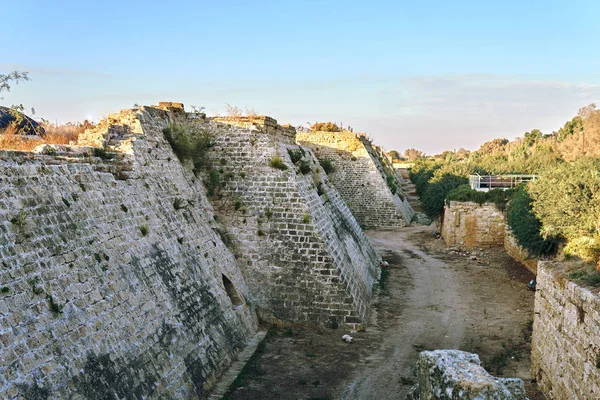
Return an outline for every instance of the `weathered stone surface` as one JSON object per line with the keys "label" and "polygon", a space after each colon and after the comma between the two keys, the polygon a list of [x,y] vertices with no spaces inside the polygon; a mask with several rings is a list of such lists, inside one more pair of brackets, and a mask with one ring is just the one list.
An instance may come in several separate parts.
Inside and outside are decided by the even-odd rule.
{"label": "weathered stone surface", "polygon": [[[362,225],[367,227],[404,226],[411,223],[414,212],[401,188],[401,178],[394,169],[388,159],[374,146],[366,139],[351,132],[298,132],[297,137],[298,143],[311,149],[319,159],[331,159],[336,169],[329,177],[352,212],[357,221]],[[394,194],[387,183],[388,176],[397,188],[398,192]]]}
{"label": "weathered stone surface", "polygon": [[[233,256],[216,232],[213,210],[196,178],[180,164],[162,135],[166,113],[152,108],[115,114],[95,132],[89,132],[84,139],[105,144],[117,152],[102,159],[85,153],[58,151],[52,155],[0,152],[0,398],[202,398],[256,330],[256,317],[247,302],[235,306],[228,294],[225,277],[243,300],[249,298],[248,288]],[[184,210],[174,210],[173,202],[178,197],[194,202]]]}
{"label": "weathered stone surface", "polygon": [[597,288],[592,290],[580,286],[566,278],[573,267],[568,261],[540,261],[538,265],[537,278],[537,288],[535,298],[535,311],[532,340],[532,374],[537,380],[539,386],[550,399],[600,399],[600,301]]}
{"label": "weathered stone surface", "polygon": [[[321,324],[361,324],[367,320],[374,282],[378,279],[380,259],[311,151],[295,145],[295,130],[267,117],[247,117],[236,121],[210,120],[199,114],[186,114],[181,103],[163,103],[156,107],[143,107],[114,114],[80,136],[79,146],[46,146],[37,153],[0,152],[0,398],[204,398],[257,328],[256,309],[280,319]],[[216,144],[209,155],[222,183],[218,196],[208,197],[202,173],[182,164],[164,138],[163,130],[172,121],[188,121],[215,135]],[[305,174],[291,160],[288,150],[302,152],[302,159],[312,170]],[[288,170],[271,168],[269,161],[277,154]]]}
{"label": "weathered stone surface", "polygon": [[[213,165],[217,165],[223,183],[219,196],[210,197],[232,240],[235,253],[250,289],[252,301],[260,308],[262,318],[315,323],[328,326],[345,324],[356,325],[366,323],[369,316],[373,285],[379,276],[379,257],[310,149],[295,145],[296,129],[278,125],[276,120],[269,117],[242,117],[238,118],[220,118],[210,121],[195,121],[203,130],[212,130],[215,134],[215,144],[209,154]],[[281,159],[284,170],[271,167],[270,162],[275,156]],[[290,153],[295,152],[300,159],[293,164]],[[305,174],[300,171],[301,163],[310,168]]]}
{"label": "weathered stone surface", "polygon": [[464,202],[452,201],[445,207],[441,233],[446,245],[449,247],[455,246],[462,250],[469,250],[477,247],[484,248],[503,246],[506,227],[503,213],[496,208],[493,204],[486,203],[481,205],[473,202]]}
{"label": "weathered stone surface", "polygon": [[417,373],[417,385],[411,389],[407,397],[410,400],[428,400],[432,399],[441,400],[511,400],[526,399],[523,380],[515,378],[497,378],[490,375],[482,366],[478,355],[457,350],[436,350],[421,352],[416,365]]}

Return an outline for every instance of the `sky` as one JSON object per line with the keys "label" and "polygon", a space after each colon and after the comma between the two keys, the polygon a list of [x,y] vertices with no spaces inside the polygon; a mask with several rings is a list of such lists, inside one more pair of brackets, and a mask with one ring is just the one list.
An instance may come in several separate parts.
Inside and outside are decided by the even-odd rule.
{"label": "sky", "polygon": [[252,109],[294,126],[328,120],[365,132],[387,150],[414,148],[433,154],[462,147],[474,151],[485,141],[499,137],[514,138],[535,127],[549,134],[577,114],[578,108],[600,100],[600,62],[598,21],[600,1],[509,0],[501,1],[266,1],[122,1],[105,0],[101,2],[22,0],[2,4],[0,75],[15,70],[28,72],[31,80],[12,87],[11,93],[4,93],[0,105],[22,104],[36,109],[36,117],[60,122],[99,119],[120,109],[172,100],[204,107],[208,114],[225,112],[225,104]]}

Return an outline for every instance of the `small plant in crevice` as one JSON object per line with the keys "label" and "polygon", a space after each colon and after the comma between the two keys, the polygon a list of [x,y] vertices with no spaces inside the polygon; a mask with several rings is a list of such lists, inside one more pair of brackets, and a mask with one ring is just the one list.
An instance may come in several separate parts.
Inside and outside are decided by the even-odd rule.
{"label": "small plant in crevice", "polygon": [[307,212],[305,215],[304,213],[302,220],[303,224],[308,224],[310,221],[310,216]]}
{"label": "small plant in crevice", "polygon": [[52,295],[48,294],[47,297],[51,311],[57,314],[63,313],[63,308],[65,307],[59,304],[58,304]]}
{"label": "small plant in crevice", "polygon": [[270,208],[266,208],[264,214],[267,219],[270,219],[273,215],[273,213],[271,209]]}
{"label": "small plant in crevice", "polygon": [[303,149],[299,148],[298,150],[293,150],[289,149],[287,150],[291,160],[293,164],[295,164],[299,162],[304,157],[304,153],[305,154]]}
{"label": "small plant in crevice", "polygon": [[101,148],[94,148],[93,151],[93,155],[94,157],[98,157],[105,160],[109,160],[113,158],[114,158],[114,154],[108,153],[105,149]]}
{"label": "small plant in crevice", "polygon": [[239,172],[239,174],[240,178],[244,179],[246,177],[246,173],[242,171],[243,172]]}
{"label": "small plant in crevice", "polygon": [[128,212],[128,208],[125,204],[121,204],[120,207],[120,209],[124,212]]}
{"label": "small plant in crevice", "polygon": [[326,173],[326,174],[330,174],[334,172],[335,172],[335,167],[331,159],[320,159],[319,162],[321,166]]}
{"label": "small plant in crevice", "polygon": [[184,238],[182,237],[178,237],[177,240],[179,244],[183,244],[184,240]]}
{"label": "small plant in crevice", "polygon": [[273,156],[270,161],[268,165],[272,168],[277,169],[284,171],[288,169],[288,168],[284,163],[282,158],[278,156]]}
{"label": "small plant in crevice", "polygon": [[26,226],[27,212],[23,209],[21,209],[17,215],[10,220],[10,222],[21,229],[21,230],[25,228]]}
{"label": "small plant in crevice", "polygon": [[66,199],[63,196],[62,200],[65,205],[70,208],[71,206],[70,202]]}
{"label": "small plant in crevice", "polygon": [[175,197],[173,201],[173,206],[176,211],[182,209],[186,208],[185,204],[185,200],[181,198],[177,197]]}
{"label": "small plant in crevice", "polygon": [[221,179],[220,175],[217,170],[213,169],[212,168],[209,172],[208,177],[206,183],[207,192],[208,196],[216,196],[218,193],[221,186]]}
{"label": "small plant in crevice", "polygon": [[265,236],[265,232],[263,230],[259,229],[257,230],[257,234],[260,238],[261,237]]}
{"label": "small plant in crevice", "polygon": [[148,235],[149,231],[149,229],[148,225],[144,224],[145,225],[140,225],[139,228],[140,232],[144,237]]}
{"label": "small plant in crevice", "polygon": [[72,193],[71,198],[72,196],[73,201],[78,201],[79,199],[79,195],[76,193]]}
{"label": "small plant in crevice", "polygon": [[351,161],[357,161],[357,157],[353,156],[351,157]]}
{"label": "small plant in crevice", "polygon": [[82,191],[85,192],[87,191],[87,189],[85,185],[86,184],[80,183],[79,182],[79,186]]}
{"label": "small plant in crevice", "polygon": [[300,172],[304,175],[305,175],[313,171],[312,170],[312,169],[309,162],[307,161],[301,161],[300,164],[300,168],[299,166]]}
{"label": "small plant in crevice", "polygon": [[1,292],[5,294],[10,292],[10,288],[8,286],[4,286],[0,289],[0,293]]}
{"label": "small plant in crevice", "polygon": [[225,158],[221,158],[220,160],[220,164],[223,166],[227,165],[227,160]]}
{"label": "small plant in crevice", "polygon": [[95,253],[94,255],[94,259],[99,263],[102,262],[102,258],[100,254],[99,253]]}
{"label": "small plant in crevice", "polygon": [[238,199],[239,200],[235,200],[234,204],[234,208],[235,210],[239,210],[243,207],[243,203],[242,200]]}

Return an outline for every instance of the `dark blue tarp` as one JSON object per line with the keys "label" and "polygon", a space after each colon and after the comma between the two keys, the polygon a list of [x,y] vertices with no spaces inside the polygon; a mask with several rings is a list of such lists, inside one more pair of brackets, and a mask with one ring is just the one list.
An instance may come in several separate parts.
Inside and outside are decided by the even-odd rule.
{"label": "dark blue tarp", "polygon": [[15,111],[11,111],[10,108],[0,106],[0,130],[2,130],[9,126],[15,119],[14,112],[20,114],[23,118],[22,122],[18,125],[19,134],[28,135],[34,135],[38,134],[43,136],[44,130],[37,122],[25,115]]}

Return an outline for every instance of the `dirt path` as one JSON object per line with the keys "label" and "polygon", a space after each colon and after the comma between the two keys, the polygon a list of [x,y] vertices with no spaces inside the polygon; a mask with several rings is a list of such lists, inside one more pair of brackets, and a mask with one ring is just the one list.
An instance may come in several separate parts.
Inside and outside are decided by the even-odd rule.
{"label": "dirt path", "polygon": [[[533,294],[525,286],[531,278],[530,273],[499,250],[467,254],[446,249],[442,241],[433,237],[433,228],[410,227],[399,229],[368,231],[368,236],[390,266],[381,286],[371,322],[365,332],[349,332],[344,329],[320,329],[296,326],[272,330],[264,345],[256,355],[226,398],[243,399],[403,399],[414,382],[413,367],[419,352],[423,350],[453,348],[478,353],[487,369],[496,375],[529,378],[529,328],[533,310]],[[355,338],[354,344],[346,344],[339,339],[346,332]],[[541,398],[529,384],[530,398]]]}
{"label": "dirt path", "polygon": [[[467,310],[460,292],[462,288],[452,270],[445,269],[442,261],[422,251],[406,238],[412,230],[394,231],[372,231],[368,233],[374,245],[384,256],[395,270],[387,283],[389,297],[396,301],[391,302],[381,301],[377,316],[381,316],[382,321],[374,321],[373,328],[369,335],[381,336],[381,343],[378,349],[364,361],[368,361],[353,372],[353,377],[339,396],[345,399],[384,399],[403,398],[411,379],[416,354],[422,349],[433,349],[460,348],[465,327],[464,314]],[[392,379],[397,376],[405,379]],[[393,309],[401,305],[397,311]]]}

